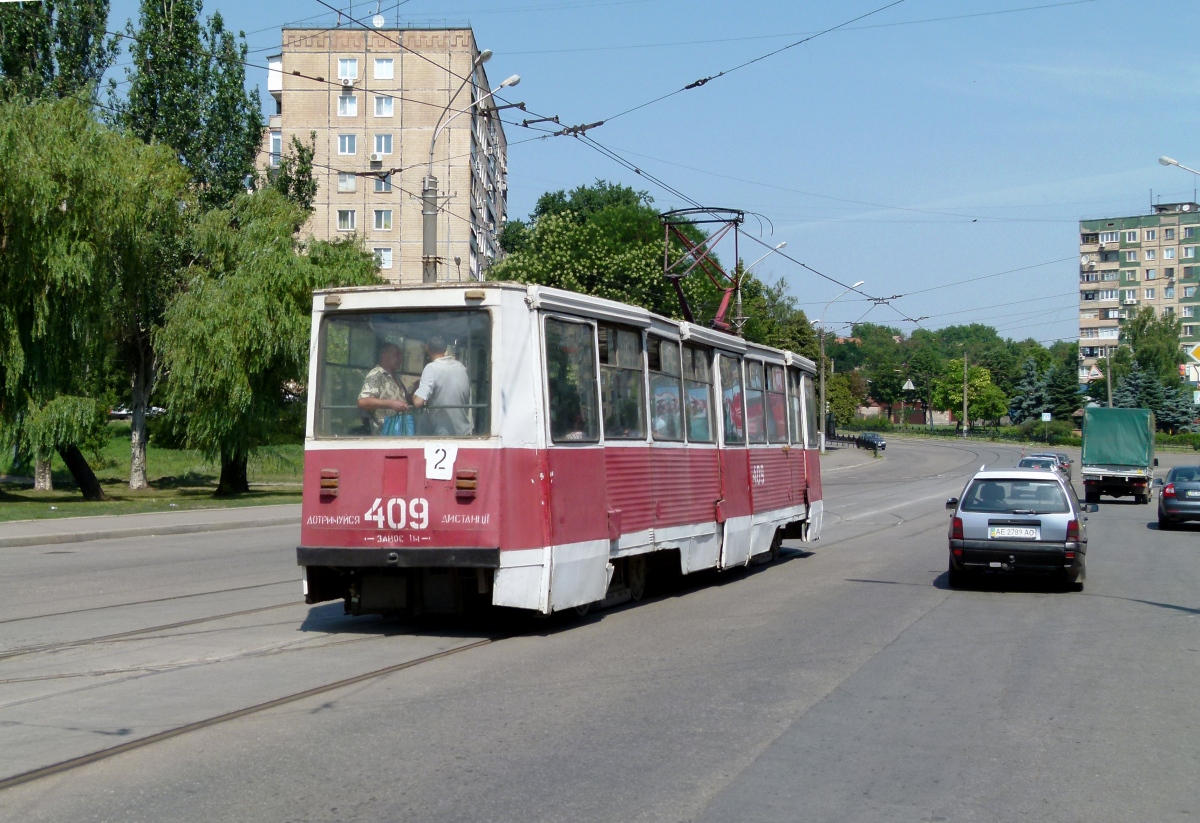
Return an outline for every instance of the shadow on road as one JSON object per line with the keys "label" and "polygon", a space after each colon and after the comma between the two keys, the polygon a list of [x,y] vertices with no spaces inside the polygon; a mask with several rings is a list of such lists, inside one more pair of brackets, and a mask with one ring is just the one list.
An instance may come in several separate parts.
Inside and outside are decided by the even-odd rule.
{"label": "shadow on road", "polygon": [[969,575],[961,586],[950,587],[948,572],[942,572],[933,582],[934,587],[950,591],[967,592],[1062,593],[1073,591],[1071,585],[1056,577],[1049,575],[1021,575],[986,572]]}

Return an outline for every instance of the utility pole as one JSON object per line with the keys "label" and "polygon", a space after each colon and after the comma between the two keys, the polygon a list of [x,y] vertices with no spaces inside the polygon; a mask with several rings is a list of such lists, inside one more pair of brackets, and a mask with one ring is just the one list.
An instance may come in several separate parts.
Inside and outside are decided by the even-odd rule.
{"label": "utility pole", "polygon": [[968,435],[969,420],[968,415],[968,357],[964,349],[963,395],[963,436],[965,439]]}
{"label": "utility pole", "polygon": [[1110,355],[1106,358],[1105,381],[1106,379],[1107,398],[1108,408],[1113,408],[1112,387],[1112,373],[1111,350],[1110,351]]}
{"label": "utility pole", "polygon": [[422,204],[422,215],[423,243],[422,264],[422,283],[437,283],[437,218],[438,214],[437,201],[437,191],[438,179],[430,173],[423,179]]}
{"label": "utility pole", "polygon": [[825,454],[826,420],[827,416],[825,374],[826,369],[825,348],[825,332],[822,325],[820,329],[820,405],[819,434],[819,450],[821,454]]}

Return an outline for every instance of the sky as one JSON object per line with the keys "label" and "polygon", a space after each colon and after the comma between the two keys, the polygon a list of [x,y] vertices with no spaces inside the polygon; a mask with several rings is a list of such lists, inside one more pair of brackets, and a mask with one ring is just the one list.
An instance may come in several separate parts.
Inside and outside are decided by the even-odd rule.
{"label": "sky", "polygon": [[[1163,154],[1200,169],[1200,59],[1193,44],[1200,19],[1198,0],[861,0],[717,3],[706,0],[385,0],[340,6],[360,21],[382,12],[388,25],[471,24],[478,44],[495,52],[486,69],[493,82],[517,73],[523,79],[503,97],[570,126],[606,121],[582,139],[508,125],[509,216],[525,217],[542,193],[607,180],[646,191],[662,211],[698,204],[746,211],[739,256],[749,264],[780,242],[788,244],[752,269],[763,280],[782,280],[809,317],[842,334],[857,321],[878,322],[904,331],[973,322],[994,326],[1003,337],[1051,342],[1078,334],[1078,220],[1149,213],[1151,203],[1193,201],[1197,176],[1156,162]],[[244,31],[251,54],[247,80],[266,96],[265,56],[279,51],[283,23],[333,27],[337,16],[316,0],[207,1],[204,13],[221,12],[228,28]],[[112,0],[110,30],[137,16],[137,0]],[[728,240],[716,249],[726,263],[734,253]],[[861,288],[827,304],[859,279]],[[510,109],[509,121],[531,117]]]}

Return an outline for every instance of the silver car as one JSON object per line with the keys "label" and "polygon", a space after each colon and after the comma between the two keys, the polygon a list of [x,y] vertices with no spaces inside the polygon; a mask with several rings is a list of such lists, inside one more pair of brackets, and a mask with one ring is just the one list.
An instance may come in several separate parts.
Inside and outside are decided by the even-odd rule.
{"label": "silver car", "polygon": [[[1054,468],[1010,468],[979,471],[967,483],[960,498],[950,498],[945,505],[953,512],[949,532],[949,583],[951,587],[962,587],[971,575],[987,573],[1014,574],[1049,574],[1057,577],[1077,591],[1082,590],[1086,569],[1087,535],[1083,511],[1065,478]],[[1091,503],[1086,510],[1095,512],[1099,508]]]}

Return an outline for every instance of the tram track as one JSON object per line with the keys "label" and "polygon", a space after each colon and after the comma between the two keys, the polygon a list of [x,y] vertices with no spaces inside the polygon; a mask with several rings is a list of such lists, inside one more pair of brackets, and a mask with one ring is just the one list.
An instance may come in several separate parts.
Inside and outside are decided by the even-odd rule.
{"label": "tram track", "polygon": [[519,635],[506,634],[483,639],[350,677],[341,679],[246,707],[182,725],[138,739],[0,779],[0,792],[69,771],[194,732],[209,728],[341,689],[373,680],[462,653],[484,647]]}
{"label": "tram track", "polygon": [[46,619],[125,607],[161,603],[193,598],[239,592],[281,585],[295,585],[301,581],[297,578],[292,578],[287,580],[201,592],[113,604],[49,613],[4,619],[0,619],[0,625],[40,619]]}

